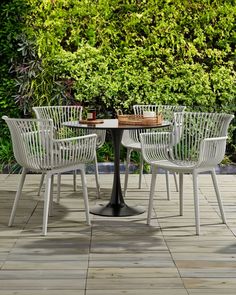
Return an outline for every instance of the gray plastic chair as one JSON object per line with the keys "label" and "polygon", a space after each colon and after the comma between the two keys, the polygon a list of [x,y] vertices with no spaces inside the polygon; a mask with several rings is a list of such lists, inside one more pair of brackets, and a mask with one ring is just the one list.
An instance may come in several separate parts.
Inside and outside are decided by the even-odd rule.
{"label": "gray plastic chair", "polygon": [[87,222],[90,226],[89,209],[87,186],[85,172],[85,164],[95,159],[96,151],[96,143],[97,135],[95,134],[63,139],[57,139],[53,138],[54,130],[53,120],[35,119],[12,119],[5,116],[3,118],[6,122],[10,130],[14,154],[16,160],[23,168],[19,185],[15,198],[9,221],[9,226],[12,226],[14,219],[18,202],[21,196],[26,174],[29,171],[44,173],[46,177],[46,184],[44,196],[44,202],[43,225],[42,234],[47,235],[47,227],[49,211],[49,205],[52,209],[52,197],[53,177],[64,172],[80,170],[81,174],[84,202]]}
{"label": "gray plastic chair", "polygon": [[[126,168],[125,172],[124,191],[125,196],[127,192],[128,182],[129,169],[130,163],[130,159],[132,151],[136,151],[140,153],[139,179],[139,190],[141,187],[143,171],[143,159],[141,151],[140,133],[145,131],[135,130],[125,130],[123,134],[122,141],[122,145],[126,147],[127,149]],[[185,106],[160,105],[159,105],[133,105],[134,115],[143,115],[143,112],[148,111],[153,111],[162,115],[165,121],[172,121],[174,112],[184,112]],[[169,172],[167,170],[165,173],[166,177],[167,199],[170,200]],[[174,172],[174,177],[176,189],[178,192],[178,185],[176,175]]]}
{"label": "gray plastic chair", "polygon": [[[63,123],[69,121],[77,121],[82,119],[82,115],[83,107],[81,106],[45,106],[41,107],[33,107],[33,111],[34,111],[38,119],[53,119],[54,129],[55,133],[54,134],[56,138],[67,138],[73,136],[97,133],[97,140],[96,147],[97,149],[102,146],[105,141],[106,131],[104,130],[87,130],[89,131],[83,130],[73,130],[64,126]],[[95,175],[97,192],[97,196],[100,197],[100,188],[99,175],[98,168],[97,157],[96,154],[94,159],[95,165]],[[58,174],[58,183],[57,202],[59,202],[60,196],[60,190],[61,174]],[[76,171],[74,171],[73,176],[73,183],[74,191],[76,191]],[[38,194],[40,194],[44,179],[44,174],[42,174]]]}
{"label": "gray plastic chair", "polygon": [[[142,153],[144,158],[152,167],[152,175],[147,223],[150,224],[153,206],[153,202],[157,172],[157,168],[159,167],[169,171],[179,173],[179,183],[180,215],[183,215],[183,177],[184,173],[191,173],[193,176],[194,206],[195,210],[195,218],[196,234],[200,235],[199,197],[198,194],[198,174],[201,172],[210,171],[223,223],[226,223],[224,212],[215,172],[216,165],[220,163],[224,157],[225,152],[228,126],[234,116],[229,114],[219,113],[197,113],[187,112],[185,113],[175,113],[173,125],[171,132],[165,132],[147,133],[139,135],[141,139]],[[165,149],[161,148],[166,145]]]}

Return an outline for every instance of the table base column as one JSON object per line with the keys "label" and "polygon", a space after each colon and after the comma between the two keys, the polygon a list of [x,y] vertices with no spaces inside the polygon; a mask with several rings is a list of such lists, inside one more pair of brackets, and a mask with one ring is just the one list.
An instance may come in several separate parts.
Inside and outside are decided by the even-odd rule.
{"label": "table base column", "polygon": [[142,207],[134,206],[131,207],[125,204],[124,197],[123,199],[120,178],[120,148],[123,130],[118,128],[119,129],[111,129],[112,140],[113,144],[114,152],[114,172],[112,190],[110,201],[107,205],[102,204],[94,207],[90,209],[90,213],[97,215],[105,216],[118,217],[122,217],[136,215],[143,213],[145,211]]}

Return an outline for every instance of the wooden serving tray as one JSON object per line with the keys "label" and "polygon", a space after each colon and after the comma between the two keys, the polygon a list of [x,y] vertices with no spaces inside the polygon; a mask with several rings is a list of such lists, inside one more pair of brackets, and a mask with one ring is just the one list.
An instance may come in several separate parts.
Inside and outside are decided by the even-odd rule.
{"label": "wooden serving tray", "polygon": [[91,125],[97,124],[101,124],[105,122],[101,119],[97,119],[95,120],[79,120],[79,123],[84,124],[93,124]]}
{"label": "wooden serving tray", "polygon": [[139,115],[117,115],[119,124],[128,125],[145,125],[143,126],[157,125],[161,124],[163,120],[162,116],[160,115],[156,117],[150,117],[144,118],[143,116]]}

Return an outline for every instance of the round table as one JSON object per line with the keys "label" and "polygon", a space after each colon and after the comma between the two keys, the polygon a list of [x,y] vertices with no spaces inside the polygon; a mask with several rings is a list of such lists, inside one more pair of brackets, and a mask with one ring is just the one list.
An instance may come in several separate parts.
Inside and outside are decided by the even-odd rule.
{"label": "round table", "polygon": [[92,129],[97,129],[110,130],[112,136],[112,140],[114,151],[114,173],[112,191],[110,200],[108,204],[104,205],[100,204],[90,209],[90,213],[97,215],[106,216],[112,216],[116,217],[129,216],[140,214],[146,211],[141,207],[137,206],[133,207],[129,206],[125,203],[123,198],[120,180],[120,150],[122,135],[124,130],[129,129],[144,129],[161,128],[170,126],[170,122],[165,122],[164,120],[162,124],[147,125],[124,125],[119,124],[117,119],[104,119],[103,123],[97,124],[82,124],[78,121],[74,121],[68,122],[63,123],[64,126],[73,128]]}

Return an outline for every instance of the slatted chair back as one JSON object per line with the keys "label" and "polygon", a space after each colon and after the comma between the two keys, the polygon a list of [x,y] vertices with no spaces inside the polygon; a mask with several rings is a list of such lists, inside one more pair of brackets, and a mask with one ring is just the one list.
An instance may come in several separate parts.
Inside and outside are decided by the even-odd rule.
{"label": "slatted chair back", "polygon": [[52,151],[53,147],[52,137],[53,131],[53,124],[52,120],[23,119],[13,119],[3,115],[3,118],[6,122],[10,130],[13,147],[13,150],[16,161],[23,167],[27,168],[31,170],[43,170],[53,166],[53,155]]}
{"label": "slatted chair back", "polygon": [[[196,163],[199,159],[200,154],[202,155],[203,148],[207,155],[203,156],[209,157],[209,159],[214,155],[215,159],[212,159],[212,164],[218,163],[223,159],[225,151],[226,144],[227,132],[229,124],[233,117],[233,116],[229,114],[219,113],[202,113],[186,112],[185,114],[177,113],[174,114],[174,118],[173,133],[179,134],[178,142],[172,145],[171,151],[171,155],[175,161],[181,162]],[[215,141],[216,137],[220,140]],[[221,140],[218,138],[222,138]]]}
{"label": "slatted chair back", "polygon": [[147,162],[160,159],[166,159],[182,166],[196,165],[201,162],[201,165],[208,165],[213,167],[221,162],[224,157],[227,137],[227,132],[230,122],[233,118],[233,115],[222,113],[204,113],[186,112],[184,113],[175,113],[171,132],[160,132],[155,135],[152,133],[142,134],[141,137],[143,155]]}
{"label": "slatted chair back", "polygon": [[54,125],[52,120],[38,119],[14,119],[4,116],[3,118],[6,122],[10,130],[13,146],[14,155],[17,161],[21,166],[33,171],[44,171],[56,168],[65,167],[82,163],[86,163],[90,162],[94,159],[96,151],[95,149],[97,136],[92,134],[73,138],[63,139],[53,139],[53,129]]}
{"label": "slatted chair back", "polygon": [[[134,114],[137,115],[143,115],[144,110],[145,111],[153,111],[157,113],[155,114],[161,114],[163,118],[163,120],[171,122],[173,121],[175,111],[176,112],[184,112],[184,111],[186,107],[185,106],[173,105],[135,105],[133,106]],[[146,130],[125,130],[124,133],[122,140],[122,144],[127,147],[136,143],[140,143],[140,133],[149,132],[151,131],[147,128]],[[160,129],[157,130],[160,131]]]}
{"label": "slatted chair back", "polygon": [[54,130],[54,137],[59,138],[57,139],[69,138],[75,136],[83,135],[85,133],[84,132],[69,128],[64,126],[63,123],[70,121],[78,121],[82,119],[82,115],[83,107],[81,106],[44,106],[40,107],[33,107],[33,111],[35,112],[37,118],[40,119],[51,119],[53,120]]}

